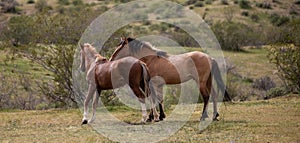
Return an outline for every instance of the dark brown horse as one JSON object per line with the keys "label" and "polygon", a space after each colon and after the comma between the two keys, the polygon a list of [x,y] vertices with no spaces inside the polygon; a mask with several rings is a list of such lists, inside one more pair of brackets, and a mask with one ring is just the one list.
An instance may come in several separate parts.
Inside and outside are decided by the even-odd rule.
{"label": "dark brown horse", "polygon": [[[212,87],[212,80],[213,76],[216,81],[218,88],[221,92],[225,94],[225,98],[230,99],[221,76],[219,68],[216,61],[204,53],[196,51],[178,55],[169,55],[165,52],[155,48],[149,43],[137,40],[130,38],[122,38],[120,43],[117,48],[111,56],[110,61],[113,61],[128,56],[132,56],[146,63],[149,69],[150,74],[151,78],[154,78],[153,82],[157,97],[160,97],[160,102],[159,106],[160,112],[160,120],[166,117],[163,110],[163,84],[179,84],[187,81],[191,79],[195,80],[199,87],[199,89],[204,101],[204,105],[201,119],[204,119],[208,117],[207,111],[207,107],[209,99],[210,94],[214,95],[213,96],[214,109],[213,118],[215,121],[219,115],[217,111],[217,94]],[[152,119],[152,113],[148,116]]]}
{"label": "dark brown horse", "polygon": [[[131,57],[127,57],[114,61],[107,61],[106,59],[96,52],[95,48],[88,44],[84,44],[84,46],[81,46],[81,63],[80,67],[83,71],[87,71],[86,78],[89,84],[88,94],[84,102],[84,110],[83,125],[93,121],[95,117],[95,113],[97,104],[102,90],[118,88],[127,84],[128,84],[141,103],[142,109],[142,116],[143,114],[142,122],[145,122],[147,119],[147,113],[145,103],[145,99],[148,95],[152,95],[149,89],[151,85],[149,83],[150,78],[149,74],[148,69],[144,63],[135,58]],[[93,115],[92,117],[88,122],[87,118],[88,110],[88,104],[94,94],[97,88],[98,93],[95,97],[93,101]],[[155,105],[151,103],[155,97],[150,97],[149,99],[151,107],[155,115],[156,121],[158,120],[158,113],[156,112]]]}

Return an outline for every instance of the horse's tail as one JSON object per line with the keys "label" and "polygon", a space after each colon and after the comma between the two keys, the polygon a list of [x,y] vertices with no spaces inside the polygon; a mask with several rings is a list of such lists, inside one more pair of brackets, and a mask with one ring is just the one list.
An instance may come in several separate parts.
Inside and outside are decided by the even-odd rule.
{"label": "horse's tail", "polygon": [[232,101],[230,96],[229,95],[227,91],[221,75],[220,72],[220,70],[217,63],[214,59],[210,60],[212,61],[212,74],[214,78],[216,81],[218,89],[222,92],[220,93],[224,93],[224,101]]}
{"label": "horse's tail", "polygon": [[142,77],[140,83],[141,87],[145,94],[145,96],[149,96],[150,94],[150,84],[149,86],[150,82],[150,75],[148,71],[148,69],[145,63],[141,62],[140,63],[140,64],[142,68]]}

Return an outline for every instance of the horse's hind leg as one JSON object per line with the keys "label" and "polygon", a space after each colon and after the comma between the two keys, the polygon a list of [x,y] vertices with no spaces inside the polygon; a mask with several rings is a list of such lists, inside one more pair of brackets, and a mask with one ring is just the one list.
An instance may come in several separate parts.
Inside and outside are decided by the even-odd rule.
{"label": "horse's hind leg", "polygon": [[136,86],[129,84],[131,85],[129,85],[134,93],[141,103],[142,111],[142,122],[146,122],[147,118],[147,111],[145,101],[146,96],[142,93],[139,87],[140,86]]}
{"label": "horse's hind leg", "polygon": [[145,102],[145,98],[139,98],[139,100],[141,103],[142,116],[142,120],[141,120],[144,124],[147,120],[147,110]]}
{"label": "horse's hind leg", "polygon": [[213,111],[214,109],[213,115],[213,119],[214,121],[218,121],[218,119],[217,119],[219,115],[218,111],[217,110],[217,103],[218,95],[212,86],[211,92],[213,103]]}
{"label": "horse's hind leg", "polygon": [[159,119],[162,121],[166,116],[164,112],[163,97],[163,85],[159,85],[158,87],[157,85],[157,91],[156,89],[157,93],[156,92],[158,99],[159,97],[158,101],[159,99],[159,108],[160,112]]}
{"label": "horse's hind leg", "polygon": [[209,94],[210,96],[209,91],[207,88],[206,84],[204,83],[200,83],[200,91],[202,95],[204,101],[204,105],[202,115],[203,116],[199,119],[201,120],[205,120],[205,118],[208,118],[207,108],[209,100]]}
{"label": "horse's hind leg", "polygon": [[94,96],[93,103],[93,107],[92,105],[93,110],[92,117],[88,122],[88,123],[92,123],[95,119],[95,116],[98,103],[101,92],[101,90],[97,90],[99,91],[95,93],[97,94]]}
{"label": "horse's hind leg", "polygon": [[84,102],[84,112],[83,117],[82,124],[87,124],[88,122],[88,116],[87,118],[88,114],[88,105],[96,90],[96,89],[95,85],[91,84],[89,84],[88,93]]}

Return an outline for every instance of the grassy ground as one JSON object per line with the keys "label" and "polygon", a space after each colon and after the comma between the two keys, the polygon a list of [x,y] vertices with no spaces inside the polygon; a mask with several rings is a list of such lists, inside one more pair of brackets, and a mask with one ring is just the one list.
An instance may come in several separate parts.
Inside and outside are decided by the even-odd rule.
{"label": "grassy ground", "polygon": [[[221,106],[221,120],[211,124],[201,133],[199,133],[198,128],[201,105],[198,107],[185,126],[167,139],[160,142],[300,142],[300,95],[289,95],[287,96],[269,100],[259,101],[244,102],[232,104],[227,104],[227,106]],[[81,112],[77,109],[72,109],[70,110],[57,110],[35,111],[19,111],[15,110],[1,111],[0,116],[1,121],[0,124],[0,142],[112,142],[98,133],[89,125],[81,126]],[[122,120],[134,120],[140,117],[140,112],[135,112],[131,110],[125,112],[122,110],[112,110],[112,112],[115,116],[125,118]]]}

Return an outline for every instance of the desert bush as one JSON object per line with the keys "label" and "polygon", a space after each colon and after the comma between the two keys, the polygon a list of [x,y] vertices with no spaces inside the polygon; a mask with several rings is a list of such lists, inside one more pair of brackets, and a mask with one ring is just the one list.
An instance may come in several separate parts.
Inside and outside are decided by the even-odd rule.
{"label": "desert bush", "polygon": [[38,0],[35,4],[35,8],[40,12],[51,10],[52,8],[53,7],[49,6],[46,0]]}
{"label": "desert bush", "polygon": [[270,62],[276,65],[278,71],[278,75],[285,85],[286,89],[288,89],[291,91],[296,92],[300,92],[300,47],[289,44],[290,45],[277,46],[273,46],[269,48],[269,51],[268,56],[270,60]]}
{"label": "desert bush", "polygon": [[69,0],[58,0],[58,4],[63,5],[69,5],[70,4]]}
{"label": "desert bush", "polygon": [[82,33],[87,26],[98,14],[85,8],[80,11],[67,11],[63,14],[55,15],[49,15],[49,13],[39,13],[33,16],[24,16],[12,17],[8,23],[7,27],[5,30],[5,39],[8,41],[16,41],[14,46],[22,47],[22,51],[20,53],[37,64],[44,68],[44,70],[48,72],[50,77],[47,81],[39,81],[38,90],[44,94],[52,102],[50,107],[69,106],[74,106],[75,100],[72,86],[73,86],[71,72],[73,61],[73,55],[78,41]]}
{"label": "desert bush", "polygon": [[259,16],[256,14],[252,14],[250,17],[252,21],[257,22],[260,20]]}
{"label": "desert bush", "polygon": [[7,13],[18,13],[20,10],[16,7],[20,5],[19,4],[16,0],[1,0],[0,2],[1,10],[2,12]]}
{"label": "desert bush", "polygon": [[229,4],[228,0],[221,0],[221,4],[225,5],[229,5]]}
{"label": "desert bush", "polygon": [[289,10],[289,14],[297,16],[298,14],[298,10],[294,8],[292,8]]}
{"label": "desert bush", "polygon": [[240,0],[239,3],[240,8],[245,9],[250,9],[251,7],[250,2],[247,0]]}
{"label": "desert bush", "polygon": [[28,0],[27,3],[30,4],[34,4],[36,2],[33,0]]}
{"label": "desert bush", "polygon": [[300,29],[298,28],[300,23],[300,19],[298,18],[294,19],[291,19],[290,21],[283,25],[279,27],[274,27],[266,32],[268,33],[267,37],[268,36],[267,40],[269,43],[267,44],[281,44],[286,43],[293,44],[297,46],[299,46],[300,44]]}
{"label": "desert bush", "polygon": [[30,53],[28,56],[32,61],[42,66],[49,72],[50,72],[53,78],[51,80],[43,81],[38,85],[41,92],[49,98],[53,102],[59,103],[63,103],[63,105],[73,106],[73,103],[76,103],[75,96],[73,92],[72,83],[72,71],[73,57],[76,47],[77,46],[65,45],[52,45],[48,46],[44,45],[37,45],[33,48],[29,49]]}
{"label": "desert bush", "polygon": [[286,16],[281,16],[275,13],[271,14],[269,18],[271,23],[276,26],[281,26],[289,22],[290,20],[290,18]]}
{"label": "desert bush", "polygon": [[206,0],[205,3],[205,4],[209,5],[212,4],[212,0]]}
{"label": "desert bush", "polygon": [[248,17],[249,16],[249,12],[247,11],[242,11],[241,15],[244,16]]}
{"label": "desert bush", "polygon": [[257,79],[252,83],[252,87],[260,90],[266,90],[266,91],[270,89],[275,87],[276,86],[272,79],[268,76],[263,76],[265,77],[262,77],[258,79]]}
{"label": "desert bush", "polygon": [[268,99],[277,97],[282,96],[288,93],[285,88],[286,87],[274,87],[276,88],[271,88],[267,93],[265,99]]}
{"label": "desert bush", "polygon": [[232,22],[232,21],[234,17],[235,10],[233,8],[229,7],[225,8],[224,9],[224,13],[223,13],[225,18],[227,21],[228,22]]}
{"label": "desert bush", "polygon": [[5,108],[18,109],[27,109],[25,110],[35,109],[36,105],[42,103],[47,103],[47,101],[43,99],[40,95],[40,94],[36,89],[35,80],[34,76],[31,75],[20,70],[19,71],[19,67],[15,64],[14,65],[12,60],[10,64],[11,65],[15,66],[14,67],[13,69],[9,69],[13,72],[13,74],[9,73],[8,69],[4,69],[0,75],[0,89],[1,93],[0,94],[0,107],[1,109]]}
{"label": "desert bush", "polygon": [[35,25],[33,18],[34,17],[27,16],[21,15],[23,16],[14,17],[10,18],[9,22],[8,22],[6,27],[3,30],[3,32],[1,36],[2,37],[4,41],[9,41],[13,42],[13,45],[17,46],[21,44],[28,44],[32,41],[34,41],[33,37],[32,37],[36,30],[34,29]]}
{"label": "desert bush", "polygon": [[73,0],[72,4],[76,6],[83,5],[83,1],[81,0]]}
{"label": "desert bush", "polygon": [[205,4],[201,1],[199,1],[195,3],[195,7],[203,7],[204,5]]}
{"label": "desert bush", "polygon": [[272,0],[273,3],[281,4],[282,3],[278,0]]}
{"label": "desert bush", "polygon": [[227,22],[216,22],[212,27],[212,29],[216,36],[223,50],[228,50],[241,51],[241,47],[250,44],[252,44],[252,42],[257,40],[254,32],[253,29],[246,25],[241,23]]}
{"label": "desert bush", "polygon": [[198,1],[196,0],[189,0],[185,2],[185,5],[191,5],[196,3]]}
{"label": "desert bush", "polygon": [[262,3],[256,3],[256,6],[260,8],[267,9],[272,9],[272,7],[270,3],[268,2],[264,2]]}

